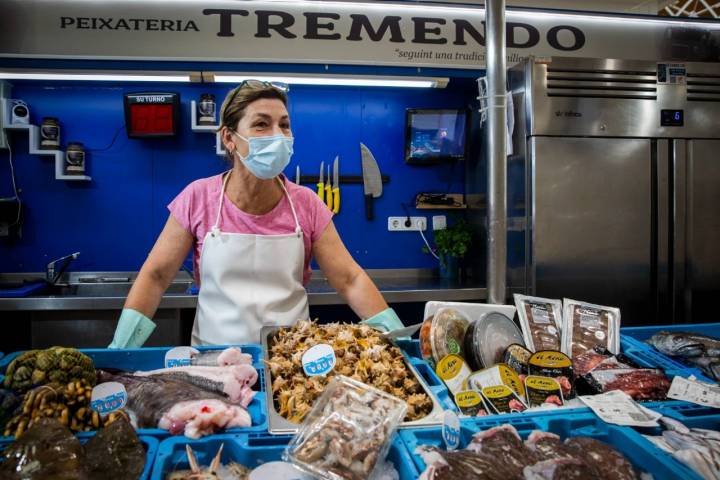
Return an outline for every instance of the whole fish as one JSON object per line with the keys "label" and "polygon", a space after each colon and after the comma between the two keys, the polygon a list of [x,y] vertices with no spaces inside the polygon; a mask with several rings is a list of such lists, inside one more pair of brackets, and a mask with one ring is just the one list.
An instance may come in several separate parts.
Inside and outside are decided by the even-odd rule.
{"label": "whole fish", "polygon": [[654,347],[662,353],[670,356],[693,357],[697,357],[703,355],[706,351],[706,344],[702,341],[706,340],[718,342],[713,339],[689,332],[674,332],[662,331],[655,334],[645,342]]}
{"label": "whole fish", "polygon": [[686,362],[696,366],[697,366],[706,374],[711,378],[715,380],[720,380],[720,358],[716,357],[706,356],[701,356],[699,357],[693,357],[685,358]]}

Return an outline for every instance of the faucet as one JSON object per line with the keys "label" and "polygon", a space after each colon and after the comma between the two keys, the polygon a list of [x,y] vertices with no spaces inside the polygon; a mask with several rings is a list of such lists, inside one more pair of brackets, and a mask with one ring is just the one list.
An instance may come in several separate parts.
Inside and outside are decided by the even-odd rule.
{"label": "faucet", "polygon": [[[76,252],[71,254],[57,259],[47,264],[46,271],[46,281],[51,284],[55,284],[62,274],[68,267],[71,262],[79,257],[80,252]],[[59,263],[61,264],[59,268],[55,267]]]}

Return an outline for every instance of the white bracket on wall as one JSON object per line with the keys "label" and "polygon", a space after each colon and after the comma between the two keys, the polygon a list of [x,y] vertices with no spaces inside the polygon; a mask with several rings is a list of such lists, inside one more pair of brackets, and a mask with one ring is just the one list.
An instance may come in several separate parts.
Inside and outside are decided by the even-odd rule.
{"label": "white bracket on wall", "polygon": [[220,133],[217,131],[219,127],[218,125],[199,125],[197,122],[197,104],[193,99],[191,102],[191,130],[196,132],[215,133],[216,139],[216,155],[224,156],[226,153],[220,137]]}
{"label": "white bracket on wall", "polygon": [[64,152],[59,150],[44,150],[39,148],[40,142],[40,135],[38,126],[30,124],[10,124],[9,106],[6,99],[0,99],[0,106],[2,110],[3,120],[2,124],[4,129],[9,131],[18,130],[28,130],[29,150],[30,155],[47,156],[53,156],[55,161],[55,180],[78,181],[90,181],[92,177],[84,175],[66,175],[64,172]]}

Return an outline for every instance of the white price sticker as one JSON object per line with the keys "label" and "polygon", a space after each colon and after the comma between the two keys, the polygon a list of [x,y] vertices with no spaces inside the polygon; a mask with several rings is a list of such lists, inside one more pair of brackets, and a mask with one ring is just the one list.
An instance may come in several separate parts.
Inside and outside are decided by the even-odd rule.
{"label": "white price sticker", "polygon": [[451,410],[446,410],[443,417],[442,436],[445,442],[447,450],[454,450],[458,448],[460,443],[460,422],[456,413]]}
{"label": "white price sticker", "polygon": [[720,385],[715,385],[697,380],[693,375],[687,379],[679,376],[675,376],[666,397],[678,400],[686,401],[704,406],[720,408]]}
{"label": "white price sticker", "polygon": [[186,346],[179,346],[166,351],[164,363],[166,368],[189,366],[191,365],[191,358],[199,353],[199,351],[192,347]]}
{"label": "white price sticker", "polygon": [[93,388],[91,396],[91,408],[96,411],[102,416],[105,416],[124,407],[127,403],[127,393],[125,388],[120,382],[106,382],[97,385]]}
{"label": "white price sticker", "polygon": [[308,376],[324,375],[331,371],[336,366],[336,357],[332,346],[327,344],[319,344],[312,347],[305,352],[302,357],[302,364],[304,372]]}
{"label": "white price sticker", "polygon": [[590,396],[580,396],[579,399],[589,407],[590,407],[597,416],[607,423],[624,426],[651,427],[658,426],[657,420],[663,415],[652,411],[638,404],[626,393],[618,390],[614,390],[603,394]]}

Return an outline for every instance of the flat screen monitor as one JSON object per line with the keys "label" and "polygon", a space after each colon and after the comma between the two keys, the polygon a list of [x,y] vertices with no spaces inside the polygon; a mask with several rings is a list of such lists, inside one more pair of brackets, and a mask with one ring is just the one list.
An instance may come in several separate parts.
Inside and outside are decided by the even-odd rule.
{"label": "flat screen monitor", "polygon": [[466,109],[406,109],[405,161],[409,164],[431,164],[449,161],[464,160],[466,153],[466,137],[468,113]]}

